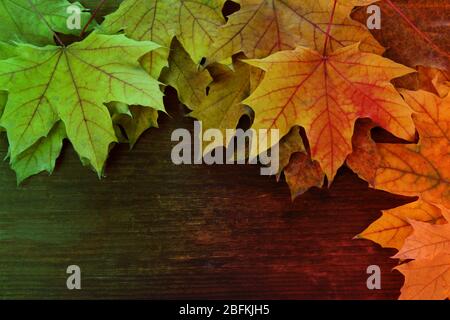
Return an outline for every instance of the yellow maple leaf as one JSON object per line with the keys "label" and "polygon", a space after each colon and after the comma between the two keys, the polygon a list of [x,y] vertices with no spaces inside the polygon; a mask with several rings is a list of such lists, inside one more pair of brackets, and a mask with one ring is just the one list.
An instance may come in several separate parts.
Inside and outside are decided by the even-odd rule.
{"label": "yellow maple leaf", "polygon": [[226,134],[226,130],[236,128],[239,120],[244,114],[248,114],[248,108],[241,101],[248,96],[250,87],[249,76],[249,66],[242,62],[236,61],[234,67],[234,71],[225,66],[217,64],[210,69],[214,79],[210,86],[209,92],[207,96],[203,98],[200,104],[190,115],[201,121],[203,126],[203,130],[207,130],[212,128],[221,129],[225,141],[214,141],[206,146],[203,151],[206,153],[219,146],[227,146],[231,140],[232,136]]}
{"label": "yellow maple leaf", "polygon": [[293,127],[289,133],[281,139],[278,145],[279,155],[279,167],[277,171],[272,173],[273,175],[277,175],[277,179],[279,179],[282,172],[288,165],[290,161],[293,154],[299,152],[306,152],[305,147],[300,134],[300,128],[296,126],[297,127]]}
{"label": "yellow maple leaf", "polygon": [[198,107],[206,97],[208,85],[213,81],[207,69],[200,70],[196,64],[192,61],[188,53],[184,49],[178,41],[174,40],[169,58],[169,67],[164,70],[161,76],[161,81],[164,83],[173,87],[177,90],[180,101],[185,105],[192,110]]}
{"label": "yellow maple leaf", "polygon": [[413,232],[413,228],[409,221],[412,220],[426,222],[430,224],[441,224],[446,223],[441,211],[439,208],[423,200],[418,200],[418,201],[396,208],[384,211],[382,216],[356,237],[357,238],[362,239],[360,238],[371,240],[386,248],[394,248],[400,250],[402,247],[405,241]]}

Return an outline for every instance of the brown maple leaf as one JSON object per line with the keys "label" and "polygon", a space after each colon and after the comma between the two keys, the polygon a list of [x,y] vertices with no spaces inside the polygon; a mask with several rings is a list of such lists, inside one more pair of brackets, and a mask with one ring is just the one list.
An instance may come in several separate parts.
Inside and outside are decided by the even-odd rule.
{"label": "brown maple leaf", "polygon": [[352,152],[348,157],[346,162],[347,166],[355,172],[361,178],[373,185],[378,167],[381,159],[377,149],[376,143],[371,139],[371,130],[376,126],[370,119],[363,119],[357,122],[352,139],[352,144],[353,148]]}
{"label": "brown maple leaf", "polygon": [[[450,69],[450,26],[448,21],[450,14],[450,2],[441,0],[382,0],[376,3],[381,9],[381,30],[373,29],[372,33],[375,37],[384,47],[388,48],[386,56],[396,61],[413,67],[421,65],[430,67],[446,69]],[[362,8],[353,14],[354,18],[366,24],[367,19],[366,8]]]}

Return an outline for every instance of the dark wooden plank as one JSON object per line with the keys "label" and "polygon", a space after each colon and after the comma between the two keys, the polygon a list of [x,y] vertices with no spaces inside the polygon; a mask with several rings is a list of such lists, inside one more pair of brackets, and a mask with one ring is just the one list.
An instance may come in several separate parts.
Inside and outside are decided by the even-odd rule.
{"label": "dark wooden plank", "polygon": [[[219,298],[360,299],[397,298],[402,279],[399,273],[390,271],[396,262],[388,257],[394,253],[364,240],[351,240],[354,236],[380,215],[380,210],[406,203],[406,199],[371,189],[347,169],[341,170],[330,190],[312,190],[292,203],[285,182],[277,183],[274,178],[260,176],[258,167],[238,165],[216,166],[174,166],[170,159],[171,148],[170,135],[175,128],[192,128],[192,119],[182,116],[182,107],[172,98],[168,103],[173,118],[162,116],[160,129],[153,129],[147,132],[132,152],[124,144],[113,149],[107,168],[108,177],[100,181],[89,169],[83,168],[73,151],[67,147],[53,176],[39,175],[17,189],[14,175],[4,161],[0,166],[0,296],[4,298]],[[83,289],[77,292],[67,290],[65,286],[65,270],[70,263],[82,267]],[[369,291],[366,287],[366,267],[373,264],[381,265],[382,273],[382,291]],[[5,156],[7,147],[3,140],[0,153]]]}

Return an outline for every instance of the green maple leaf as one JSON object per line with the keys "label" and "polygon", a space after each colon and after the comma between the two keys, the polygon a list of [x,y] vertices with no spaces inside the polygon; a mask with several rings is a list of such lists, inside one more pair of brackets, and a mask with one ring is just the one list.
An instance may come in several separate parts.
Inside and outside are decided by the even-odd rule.
{"label": "green maple leaf", "polygon": [[236,128],[240,119],[244,115],[250,115],[249,108],[245,106],[242,102],[249,94],[250,88],[250,67],[237,59],[234,63],[234,71],[230,70],[227,66],[217,64],[210,66],[210,71],[214,79],[210,86],[209,94],[203,99],[198,107],[188,115],[202,121],[204,131],[213,128],[221,129],[224,139],[224,141],[215,141],[204,147],[204,152],[206,153],[219,146],[228,146],[230,139],[225,139],[227,137],[226,130]]}
{"label": "green maple leaf", "polygon": [[213,42],[214,36],[218,29],[225,21],[221,11],[226,0],[166,0],[162,1],[154,0],[143,1],[139,0],[124,0],[116,12],[107,16],[101,27],[106,33],[115,33],[122,30],[131,38],[137,40],[149,40],[160,44],[161,48],[145,56],[142,60],[143,67],[155,78],[159,77],[161,71],[167,64],[172,39],[176,36],[196,64],[200,63],[201,59],[206,56]]}
{"label": "green maple leaf", "polygon": [[192,60],[196,63],[200,63],[201,59],[208,55],[219,27],[226,23],[222,13],[222,9],[226,0],[180,0],[179,3],[178,13],[175,17],[175,21],[178,23],[177,38],[186,50],[191,56]]}
{"label": "green maple leaf", "polygon": [[[9,44],[5,43],[0,43],[0,60],[2,59],[6,59],[14,56],[17,53],[15,52],[16,48],[15,47]],[[1,91],[0,89],[0,119],[3,114],[4,109],[6,105],[8,95],[6,91]],[[0,127],[0,132],[4,129]]]}
{"label": "green maple leaf", "polygon": [[16,172],[18,184],[22,183],[26,178],[46,170],[50,174],[54,171],[55,163],[61,151],[63,145],[63,141],[66,137],[66,133],[63,122],[59,121],[49,133],[48,136],[40,139],[32,146],[17,156],[17,158],[11,163],[12,169]]}
{"label": "green maple leaf", "polygon": [[[77,2],[72,4],[66,0],[0,0],[0,41],[18,41],[31,43],[37,45],[53,44],[53,31],[68,34],[79,34],[82,30],[70,30],[67,25],[67,19],[72,15],[66,11],[72,5],[78,6],[81,10],[85,9]],[[82,26],[87,23],[90,17],[90,13],[82,11],[80,17]]]}
{"label": "green maple leaf", "polygon": [[[28,152],[46,137],[50,139],[49,145],[56,143],[51,139],[60,139],[60,134],[50,135],[58,121],[63,121],[68,138],[84,163],[89,164],[101,175],[111,144],[117,141],[111,116],[105,103],[116,101],[148,107],[158,110],[164,110],[160,83],[149,76],[139,64],[139,58],[159,46],[149,41],[139,42],[129,39],[123,35],[101,35],[94,32],[81,42],[65,47],[47,46],[43,48],[24,44],[18,44],[15,57],[0,61],[0,90],[8,91],[8,100],[0,124],[7,132],[10,148],[10,156],[12,167],[20,171],[23,167],[17,164],[23,152]],[[23,178],[28,175],[18,171],[19,176]]]}
{"label": "green maple leaf", "polygon": [[129,143],[131,149],[135,145],[140,136],[148,129],[153,127],[157,128],[158,126],[157,119],[158,121],[158,114],[157,110],[152,109],[138,106],[129,106],[129,113],[122,112],[118,114],[114,117],[114,121],[116,125],[120,126],[124,131],[126,135],[123,140]]}
{"label": "green maple leaf", "polygon": [[146,1],[124,0],[117,11],[107,16],[101,26],[102,30],[109,33],[116,33],[121,30],[124,30],[126,35],[131,38],[137,40],[145,40],[152,41],[159,44],[162,47],[150,53],[143,57],[141,62],[144,67],[153,77],[158,78],[163,67],[167,66],[170,44],[174,35],[176,32],[172,24],[167,21],[176,2],[175,0],[158,1],[154,0]]}
{"label": "green maple leaf", "polygon": [[165,69],[161,76],[161,81],[173,87],[177,90],[180,101],[185,105],[192,110],[199,106],[206,97],[207,87],[213,80],[207,69],[199,70],[198,66],[191,59],[189,55],[179,43],[178,41],[174,40],[171,53],[169,59],[169,68]]}
{"label": "green maple leaf", "polygon": [[121,143],[130,143],[130,149],[133,148],[140,136],[148,129],[154,127],[158,128],[158,111],[154,109],[138,106],[129,106],[123,103],[116,102],[108,104],[108,107],[112,117],[117,137]]}
{"label": "green maple leaf", "polygon": [[0,91],[0,117],[2,116],[4,109],[5,106],[7,101],[7,92],[4,91]]}

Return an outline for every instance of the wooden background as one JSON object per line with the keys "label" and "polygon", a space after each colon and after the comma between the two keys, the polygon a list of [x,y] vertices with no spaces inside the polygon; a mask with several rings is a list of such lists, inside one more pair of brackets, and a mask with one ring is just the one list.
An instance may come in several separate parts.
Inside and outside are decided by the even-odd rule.
{"label": "wooden background", "polygon": [[[395,252],[380,247],[368,241],[351,239],[380,215],[380,211],[406,203],[408,199],[373,190],[346,168],[341,169],[331,189],[314,189],[291,203],[288,187],[284,181],[277,183],[274,178],[260,176],[258,166],[176,166],[171,163],[170,152],[174,144],[169,139],[174,128],[193,128],[193,120],[183,116],[184,111],[171,94],[167,101],[170,117],[162,114],[159,129],[150,129],[131,152],[125,144],[114,148],[107,166],[107,178],[101,181],[88,169],[82,167],[71,147],[67,145],[52,177],[41,175],[28,180],[22,187],[16,187],[15,176],[4,161],[0,165],[0,298],[78,298],[205,299],[397,299],[403,279],[398,272],[392,270],[396,261],[389,258]],[[66,267],[73,263],[82,268],[82,291],[66,290]],[[381,266],[383,289],[370,291],[366,287],[366,268],[373,264]],[[3,136],[0,146],[0,156],[6,156],[7,144]]]}

